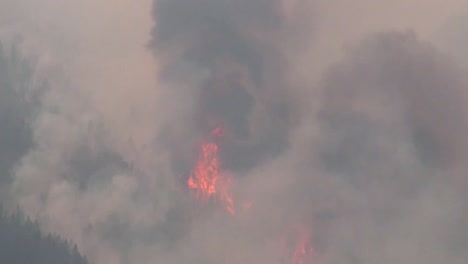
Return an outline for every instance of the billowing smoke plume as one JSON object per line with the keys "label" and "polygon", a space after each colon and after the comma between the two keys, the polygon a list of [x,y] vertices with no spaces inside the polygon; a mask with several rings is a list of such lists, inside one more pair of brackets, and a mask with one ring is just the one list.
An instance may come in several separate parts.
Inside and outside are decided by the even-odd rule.
{"label": "billowing smoke plume", "polygon": [[[153,30],[153,40],[151,44],[155,54],[160,58],[161,67],[160,78],[178,92],[195,99],[195,105],[190,109],[189,120],[182,120],[188,130],[184,136],[188,146],[202,134],[220,125],[224,127],[228,138],[223,155],[227,169],[247,169],[273,157],[285,149],[289,131],[292,129],[295,109],[291,84],[288,79],[289,63],[287,54],[292,52],[287,44],[294,37],[297,43],[307,39],[301,38],[292,31],[295,20],[307,20],[302,17],[298,18],[290,17],[291,8],[286,2],[257,0],[253,1],[210,0],[192,1],[181,0],[171,1],[163,1],[155,2],[153,13],[156,25]],[[185,153],[190,153],[186,147],[181,149],[182,153],[173,153],[177,157],[183,157]],[[179,166],[184,163],[177,160]]]}
{"label": "billowing smoke plume", "polygon": [[[466,101],[467,80],[457,60],[436,49],[426,37],[434,30],[433,24],[447,17],[421,14],[418,1],[395,1],[378,6],[372,1],[358,0],[353,8],[343,8],[340,1],[234,0],[174,0],[140,1],[72,1],[65,6],[59,1],[0,1],[0,33],[24,35],[24,42],[45,51],[43,69],[48,88],[30,104],[14,93],[7,114],[0,114],[14,120],[13,125],[0,129],[0,140],[5,130],[13,142],[24,142],[24,148],[0,148],[6,152],[0,159],[10,173],[11,181],[4,184],[10,205],[18,205],[41,223],[43,229],[60,233],[78,243],[80,250],[96,263],[292,263],[285,252],[283,242],[298,230],[309,236],[316,255],[313,263],[463,263],[467,256],[463,246],[468,242],[466,195],[467,118]],[[199,206],[186,183],[197,160],[201,144],[217,126],[225,133],[219,142],[220,166],[225,174],[232,176],[232,192],[237,202],[249,201],[249,208],[232,216],[214,206]],[[446,1],[436,14],[450,15],[461,6],[454,1]],[[4,107],[3,93],[11,91],[1,78],[0,109]],[[361,9],[369,11],[369,21],[362,21]],[[427,6],[440,7],[439,1],[428,1]],[[20,84],[28,75],[10,81]],[[402,11],[412,14],[411,18],[401,18]],[[17,66],[3,63],[10,72]],[[402,26],[415,30],[400,32]]]}
{"label": "billowing smoke plume", "polygon": [[[466,208],[459,202],[466,198],[466,187],[457,188],[466,184],[466,177],[459,171],[466,159],[467,144],[466,137],[467,128],[466,89],[463,73],[448,59],[428,44],[418,39],[413,32],[403,33],[379,33],[366,40],[329,71],[323,80],[323,108],[319,114],[324,139],[321,143],[319,159],[327,170],[347,184],[348,189],[357,193],[355,199],[342,201],[344,208],[356,208],[341,219],[345,232],[339,228],[338,241],[330,242],[331,247],[342,242],[358,263],[389,262],[396,261],[423,263],[436,263],[444,259],[452,259],[456,262],[464,259],[463,254],[455,244],[459,243],[452,235],[466,224]],[[334,190],[337,194],[343,190]]]}
{"label": "billowing smoke plume", "polygon": [[2,130],[0,140],[4,154],[0,162],[0,171],[2,175],[1,180],[3,183],[8,182],[8,175],[13,166],[25,153],[31,146],[32,136],[31,129],[28,129],[28,124],[31,120],[34,106],[29,104],[25,99],[29,89],[32,71],[29,67],[30,65],[21,58],[21,56],[15,48],[5,47],[1,44],[0,49],[0,66],[2,69],[0,72],[1,88],[2,86],[0,100]]}

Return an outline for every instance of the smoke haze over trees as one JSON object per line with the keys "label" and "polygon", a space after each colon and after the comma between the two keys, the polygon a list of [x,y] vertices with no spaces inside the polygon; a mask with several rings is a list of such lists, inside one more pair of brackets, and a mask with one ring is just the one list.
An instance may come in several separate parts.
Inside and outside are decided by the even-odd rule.
{"label": "smoke haze over trees", "polygon": [[[36,69],[33,60],[24,55],[21,51],[20,42],[16,42],[5,44],[0,42],[0,120],[1,124],[0,133],[1,156],[0,161],[0,196],[3,202],[7,196],[8,188],[12,180],[11,176],[16,166],[20,163],[22,158],[33,145],[33,136],[32,123],[39,108],[40,100],[40,94],[46,90],[46,83],[37,83]],[[26,217],[18,210],[13,214],[5,212],[0,204],[0,263],[62,263],[85,264],[89,262],[78,251],[76,246],[56,235],[48,234],[44,235],[40,230],[39,224]]]}
{"label": "smoke haze over trees", "polygon": [[18,211],[13,214],[7,214],[1,207],[0,218],[0,246],[2,250],[0,252],[0,262],[13,264],[30,263],[46,264],[53,263],[87,264],[87,260],[78,251],[76,245],[71,244],[59,236],[50,234],[45,235],[40,231],[38,223],[24,217],[22,213]]}
{"label": "smoke haze over trees", "polygon": [[30,89],[34,78],[34,67],[30,61],[22,56],[16,44],[11,46],[0,43],[0,121],[2,125],[0,135],[0,144],[2,147],[2,157],[0,160],[0,174],[2,185],[8,183],[11,179],[9,177],[14,166],[27,151],[31,148],[33,139],[31,124],[34,112],[37,108],[37,100]]}
{"label": "smoke haze over trees", "polygon": [[[85,264],[78,250],[95,264],[198,263],[279,263],[282,258],[281,243],[286,229],[301,226],[310,228],[311,242],[322,264],[347,263],[397,263],[429,264],[466,262],[468,239],[468,177],[468,111],[467,44],[463,33],[468,4],[458,0],[426,0],[423,8],[418,0],[371,1],[305,0],[102,0],[68,1],[0,0],[0,181],[0,196],[7,208],[19,207],[32,222],[2,214],[1,227],[16,228],[27,240],[34,236],[33,251],[49,246],[64,258],[69,257],[70,245],[42,234],[55,234],[78,245],[71,253]],[[239,204],[249,201],[251,208],[232,217],[215,206],[199,205],[186,184],[199,159],[200,144],[211,139],[209,133],[220,126],[224,129],[218,145],[220,171],[232,179],[232,195]],[[29,244],[18,234],[14,249]],[[0,236],[1,243],[12,241],[5,231]]]}

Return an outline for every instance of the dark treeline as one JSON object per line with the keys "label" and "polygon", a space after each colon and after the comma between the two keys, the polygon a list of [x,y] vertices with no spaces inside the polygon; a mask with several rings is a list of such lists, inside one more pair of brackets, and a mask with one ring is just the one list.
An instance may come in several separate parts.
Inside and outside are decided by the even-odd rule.
{"label": "dark treeline", "polygon": [[59,236],[50,234],[44,234],[39,230],[39,225],[23,215],[19,210],[12,214],[7,214],[0,206],[0,263],[5,264],[23,264],[27,263],[44,264],[88,264],[87,259],[79,253],[77,247],[73,244],[63,239]]}
{"label": "dark treeline", "polygon": [[[36,68],[34,59],[23,55],[17,43],[7,44],[0,42],[0,197],[4,197],[5,193],[12,179],[12,173],[15,166],[33,145],[33,131],[31,125],[40,103],[40,94],[47,86],[47,82],[41,82],[35,78]],[[38,224],[25,217],[18,209],[15,213],[7,213],[0,205],[0,264],[24,264],[28,263],[41,264],[84,264],[88,263],[85,257],[80,254],[76,246],[57,235],[41,233]]]}

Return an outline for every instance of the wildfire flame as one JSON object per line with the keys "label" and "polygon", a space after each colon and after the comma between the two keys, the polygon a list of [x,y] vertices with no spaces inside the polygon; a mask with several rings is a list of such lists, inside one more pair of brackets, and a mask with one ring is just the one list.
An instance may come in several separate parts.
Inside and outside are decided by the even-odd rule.
{"label": "wildfire flame", "polygon": [[287,252],[286,259],[289,259],[288,263],[295,264],[305,264],[310,262],[315,255],[315,251],[311,243],[310,239],[311,233],[309,229],[297,228],[293,230],[292,234],[288,237],[293,240],[292,243],[286,243],[285,247]]}
{"label": "wildfire flame", "polygon": [[[197,200],[214,201],[221,204],[230,215],[235,215],[235,205],[233,197],[231,193],[233,179],[228,175],[222,172],[219,156],[219,147],[214,138],[223,136],[223,129],[221,126],[212,130],[210,134],[210,140],[205,140],[201,145],[197,162],[187,182],[189,189],[193,190]],[[283,259],[286,263],[295,264],[308,264],[315,255],[315,251],[310,242],[310,229],[295,226],[294,228],[288,230],[284,248],[286,252]],[[253,203],[249,202],[245,202],[241,205],[243,209],[251,209]]]}
{"label": "wildfire flame", "polygon": [[311,247],[310,242],[307,237],[300,237],[298,241],[297,242],[295,250],[294,250],[291,262],[294,264],[303,264],[307,262],[314,254],[314,250],[312,246]]}
{"label": "wildfire flame", "polygon": [[[211,141],[202,143],[197,163],[190,176],[187,182],[189,188],[195,191],[196,199],[208,200],[214,198],[218,200],[230,214],[235,215],[234,201],[230,192],[232,183],[232,178],[222,173],[221,172],[221,167],[218,153],[219,147],[215,142]],[[222,136],[223,132],[222,127],[217,127],[211,132],[211,136]]]}

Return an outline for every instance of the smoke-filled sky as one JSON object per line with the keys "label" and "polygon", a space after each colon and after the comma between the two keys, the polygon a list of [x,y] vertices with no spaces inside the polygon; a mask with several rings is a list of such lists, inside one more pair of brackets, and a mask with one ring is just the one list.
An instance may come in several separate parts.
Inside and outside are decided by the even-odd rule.
{"label": "smoke-filled sky", "polygon": [[[74,240],[92,262],[97,264],[196,263],[292,263],[282,259],[281,243],[286,229],[298,226],[309,228],[316,257],[311,263],[329,264],[340,263],[412,263],[417,264],[466,263],[468,242],[468,167],[468,76],[468,4],[461,0],[350,1],[338,0],[102,0],[68,1],[0,0],[0,195],[8,206],[18,206],[39,222],[42,228]],[[201,142],[219,125],[225,130],[218,146],[222,173],[232,177],[234,200],[253,204],[250,209],[231,217],[218,207],[201,207],[185,184],[196,162]]]}

